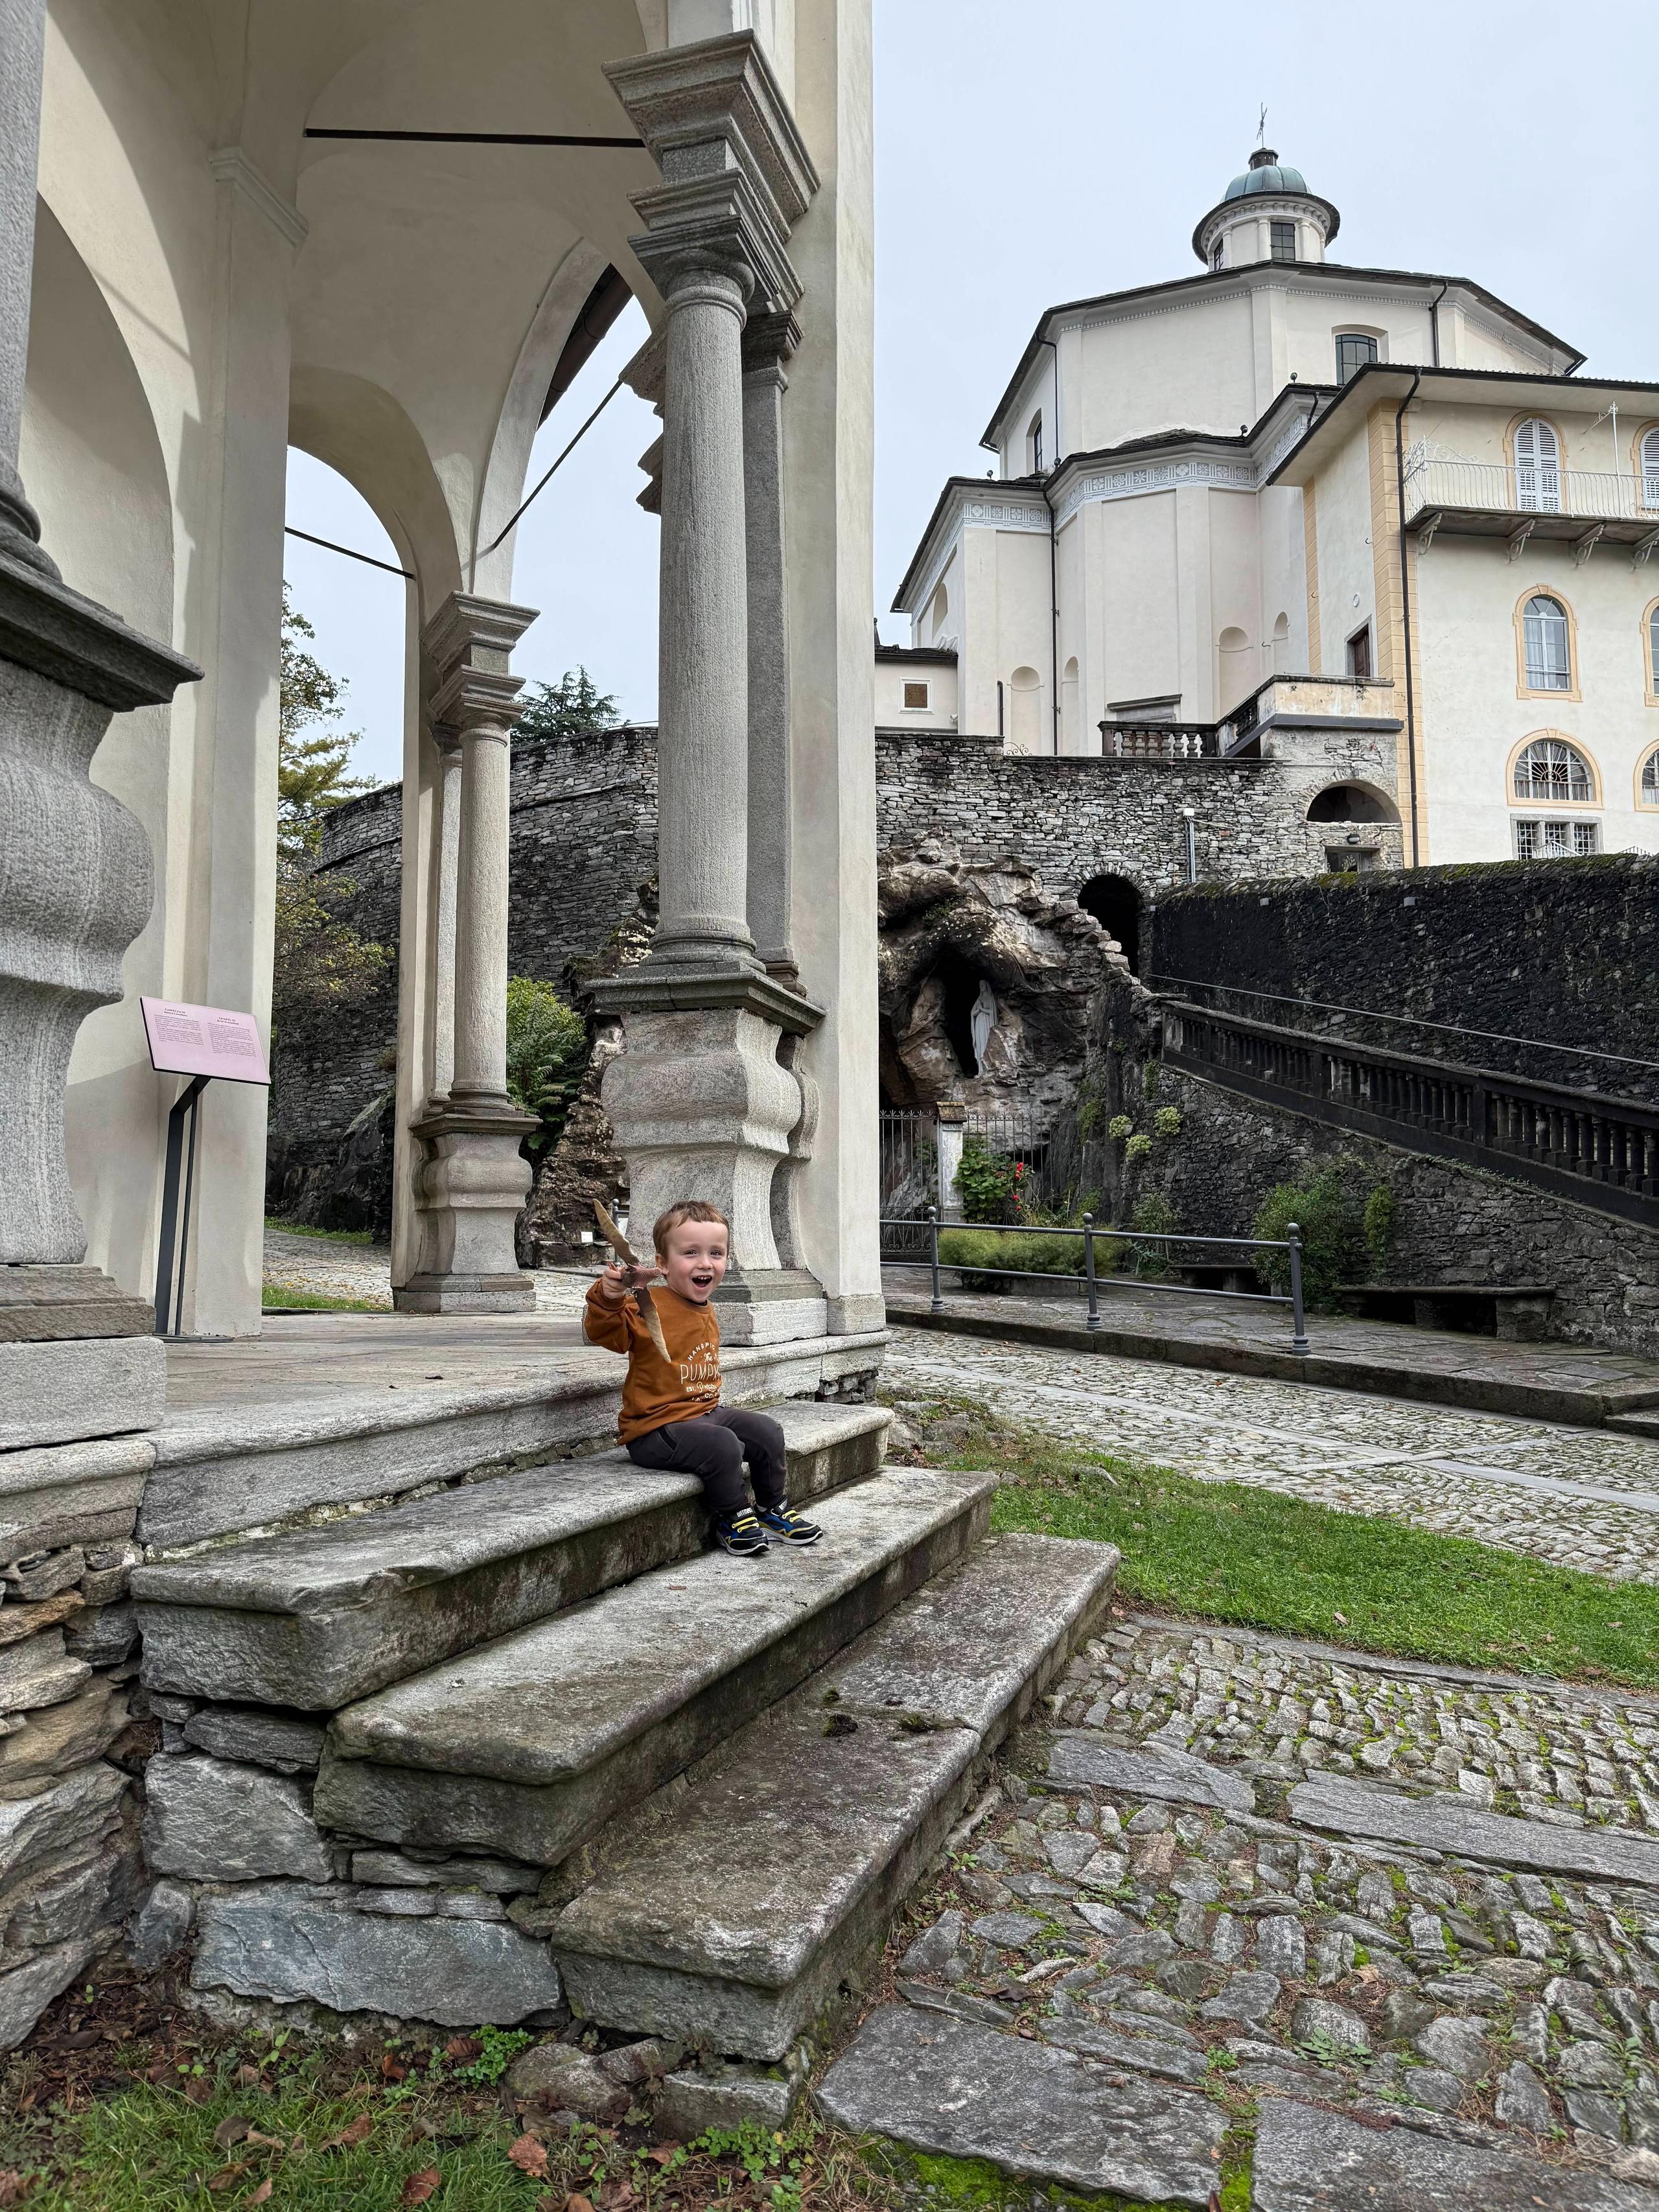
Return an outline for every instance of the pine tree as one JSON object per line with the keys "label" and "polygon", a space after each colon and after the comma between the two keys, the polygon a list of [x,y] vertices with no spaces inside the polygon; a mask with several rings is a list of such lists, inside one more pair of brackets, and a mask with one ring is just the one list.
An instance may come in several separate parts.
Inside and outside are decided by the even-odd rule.
{"label": "pine tree", "polygon": [[523,709],[518,726],[524,734],[562,737],[618,726],[621,718],[614,696],[599,692],[584,665],[566,672],[556,685],[540,683],[527,685],[521,696]]}

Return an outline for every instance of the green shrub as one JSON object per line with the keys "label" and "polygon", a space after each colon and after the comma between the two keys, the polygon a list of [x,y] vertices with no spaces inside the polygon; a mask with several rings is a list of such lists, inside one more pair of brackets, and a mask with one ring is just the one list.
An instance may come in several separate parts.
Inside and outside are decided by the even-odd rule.
{"label": "green shrub", "polygon": [[1127,1161],[1133,1162],[1148,1157],[1152,1148],[1152,1139],[1145,1133],[1137,1133],[1129,1137],[1125,1146],[1125,1158]]}
{"label": "green shrub", "polygon": [[[1018,1291],[1022,1286],[998,1274],[979,1272],[993,1268],[1082,1275],[1085,1266],[1083,1238],[1047,1235],[1036,1231],[995,1232],[991,1231],[952,1229],[941,1231],[939,1241],[941,1264],[962,1270],[965,1287],[976,1291]],[[1097,1245],[1097,1270],[1106,1270]]]}
{"label": "green shrub", "polygon": [[[1128,1226],[1146,1235],[1173,1234],[1179,1228],[1179,1217],[1169,1199],[1160,1191],[1146,1192],[1134,1205]],[[1130,1272],[1142,1280],[1164,1280],[1175,1272],[1175,1248],[1166,1244],[1138,1243],[1126,1247]]]}
{"label": "green shrub", "polygon": [[523,1111],[538,1115],[544,1127],[531,1137],[527,1150],[538,1160],[556,1143],[586,1068],[589,1049],[585,1023],[550,982],[526,976],[513,976],[507,988],[507,1088],[512,1099]]}
{"label": "green shrub", "polygon": [[997,1223],[1019,1219],[1019,1187],[1024,1175],[1024,1165],[1007,1154],[987,1146],[981,1139],[971,1133],[965,1136],[961,1160],[955,1178],[955,1186],[962,1200],[964,1216],[970,1222]]}
{"label": "green shrub", "polygon": [[1123,1142],[1132,1134],[1133,1124],[1129,1115],[1120,1114],[1111,1117],[1108,1125],[1108,1134],[1114,1141]]}
{"label": "green shrub", "polygon": [[1171,1139],[1179,1134],[1182,1126],[1182,1117],[1178,1109],[1172,1106],[1157,1109],[1153,1115],[1153,1131],[1156,1136],[1164,1139]]}
{"label": "green shrub", "polygon": [[[1364,1279],[1373,1256],[1373,1235],[1385,1243],[1392,1224],[1393,1198],[1385,1184],[1365,1188],[1366,1170],[1358,1161],[1346,1156],[1327,1164],[1300,1183],[1282,1183],[1272,1189],[1255,1219],[1255,1236],[1282,1241],[1291,1223],[1297,1224],[1302,1237],[1304,1302],[1311,1309],[1334,1306],[1339,1286]],[[1257,1274],[1281,1296],[1289,1291],[1289,1260],[1285,1251],[1261,1254],[1255,1263]]]}
{"label": "green shrub", "polygon": [[1372,1273],[1380,1273],[1385,1261],[1388,1247],[1391,1240],[1396,1217],[1396,1203],[1393,1189],[1386,1183],[1378,1183],[1371,1191],[1365,1203],[1363,1231]]}

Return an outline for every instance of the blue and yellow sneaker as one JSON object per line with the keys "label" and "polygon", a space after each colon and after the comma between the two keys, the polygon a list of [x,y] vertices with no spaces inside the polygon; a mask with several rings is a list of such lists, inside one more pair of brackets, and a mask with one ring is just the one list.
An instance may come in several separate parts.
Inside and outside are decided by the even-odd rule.
{"label": "blue and yellow sneaker", "polygon": [[755,1516],[761,1527],[786,1543],[797,1547],[806,1547],[819,1541],[823,1533],[821,1528],[794,1511],[781,1501],[775,1506],[757,1508]]}
{"label": "blue and yellow sneaker", "polygon": [[731,1514],[718,1517],[714,1523],[714,1534],[716,1542],[727,1553],[742,1557],[759,1557],[769,1550],[769,1539],[755,1514],[749,1507],[744,1506]]}

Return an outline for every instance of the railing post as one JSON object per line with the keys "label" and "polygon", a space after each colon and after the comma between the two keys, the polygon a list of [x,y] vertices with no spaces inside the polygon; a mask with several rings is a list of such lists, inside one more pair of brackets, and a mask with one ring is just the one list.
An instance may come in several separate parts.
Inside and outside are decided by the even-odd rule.
{"label": "railing post", "polygon": [[1090,1330],[1097,1330],[1100,1325],[1098,1308],[1094,1238],[1094,1215],[1086,1212],[1083,1216],[1084,1243],[1088,1302],[1087,1327]]}
{"label": "railing post", "polygon": [[930,1313],[936,1315],[945,1310],[940,1285],[939,1241],[939,1211],[936,1206],[929,1205],[927,1214],[929,1233],[931,1284]]}
{"label": "railing post", "polygon": [[1286,1239],[1288,1247],[1293,1329],[1292,1353],[1306,1355],[1310,1349],[1305,1327],[1302,1270],[1302,1242],[1299,1226],[1292,1222],[1287,1226]]}

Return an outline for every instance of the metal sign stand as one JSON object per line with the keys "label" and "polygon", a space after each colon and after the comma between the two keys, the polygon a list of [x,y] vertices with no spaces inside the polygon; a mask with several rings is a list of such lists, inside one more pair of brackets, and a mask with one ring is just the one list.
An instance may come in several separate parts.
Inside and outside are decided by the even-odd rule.
{"label": "metal sign stand", "polygon": [[[155,1309],[155,1332],[159,1336],[177,1338],[181,1326],[198,1121],[198,1101],[211,1077],[201,1073],[191,1078],[169,1112],[161,1211]],[[182,1224],[179,1222],[181,1169],[184,1172]],[[189,1121],[188,1157],[185,1150],[185,1121]]]}

